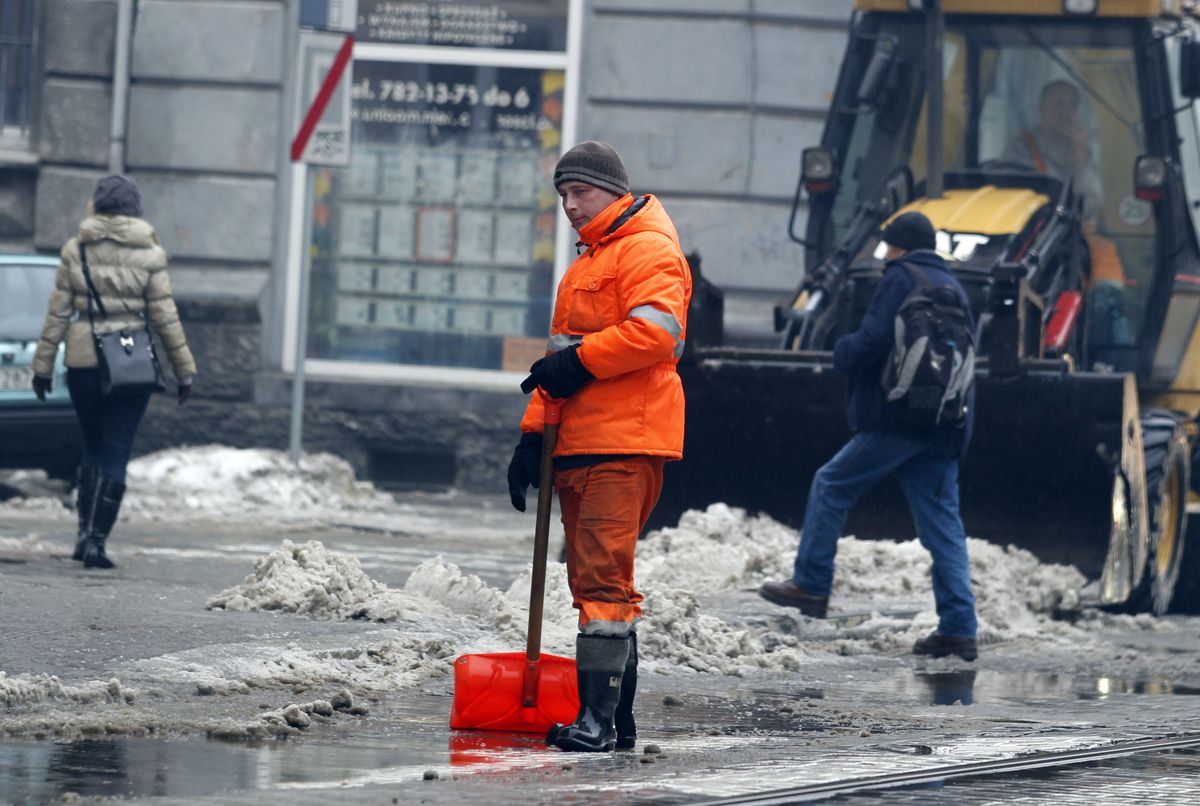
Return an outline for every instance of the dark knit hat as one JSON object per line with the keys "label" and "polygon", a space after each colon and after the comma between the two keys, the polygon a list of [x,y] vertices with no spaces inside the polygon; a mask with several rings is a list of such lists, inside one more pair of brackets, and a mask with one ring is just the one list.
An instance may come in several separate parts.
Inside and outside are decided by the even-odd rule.
{"label": "dark knit hat", "polygon": [[906,251],[921,250],[934,250],[936,246],[936,238],[933,226],[929,219],[921,213],[913,211],[899,215],[889,223],[882,233],[881,239],[890,246],[896,247]]}
{"label": "dark knit hat", "polygon": [[606,143],[595,141],[585,141],[568,150],[557,163],[553,178],[555,188],[566,181],[579,181],[617,194],[622,196],[629,192],[629,181],[626,169],[619,155],[614,148]]}
{"label": "dark knit hat", "polygon": [[96,214],[109,214],[136,217],[141,217],[143,213],[140,191],[133,179],[122,175],[109,175],[99,181],[92,197],[93,209]]}

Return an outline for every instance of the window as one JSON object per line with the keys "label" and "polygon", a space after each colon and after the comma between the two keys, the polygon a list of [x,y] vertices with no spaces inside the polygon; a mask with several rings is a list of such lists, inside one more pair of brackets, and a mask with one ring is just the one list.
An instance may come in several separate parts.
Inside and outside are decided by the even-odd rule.
{"label": "window", "polygon": [[[530,349],[540,356],[549,325],[558,205],[551,175],[558,156],[564,72],[551,69],[355,60],[351,166],[345,169],[323,169],[317,175],[312,233],[312,280],[309,357],[321,359],[484,369],[525,369]],[[516,364],[504,357],[525,348]]]}
{"label": "window", "polygon": [[305,353],[310,371],[342,378],[448,378],[487,385],[502,382],[494,373],[523,371],[544,354],[556,278],[565,267],[570,241],[551,178],[565,139],[574,137],[572,114],[565,108],[577,81],[578,43],[567,44],[568,16],[581,14],[583,0],[457,0],[453,3],[401,3],[384,0],[360,0],[351,79],[349,166],[309,167],[308,243],[294,239],[290,275],[295,289],[307,267],[309,283]]}
{"label": "window", "polygon": [[[1145,151],[1143,114],[1135,47],[1140,31],[1124,24],[1082,25],[1054,20],[998,22],[964,17],[948,20],[944,52],[943,161],[948,173],[986,170],[996,177],[1038,174],[1060,180],[1069,175],[1083,199],[1084,222],[1091,258],[1093,305],[1113,312],[1106,316],[1092,314],[1089,339],[1093,347],[1129,348],[1147,315],[1156,264],[1154,208],[1135,197],[1131,179],[1136,157]],[[850,130],[839,191],[833,206],[833,235],[844,237],[862,200],[875,193],[892,170],[908,165],[918,183],[926,177],[926,121],[923,61],[924,30],[919,16],[888,17],[871,36],[894,39],[895,60],[878,104],[840,110]],[[865,71],[871,49],[862,45],[859,60]]]}
{"label": "window", "polygon": [[35,0],[4,0],[0,5],[0,144],[27,144],[32,107],[31,95],[35,30]]}

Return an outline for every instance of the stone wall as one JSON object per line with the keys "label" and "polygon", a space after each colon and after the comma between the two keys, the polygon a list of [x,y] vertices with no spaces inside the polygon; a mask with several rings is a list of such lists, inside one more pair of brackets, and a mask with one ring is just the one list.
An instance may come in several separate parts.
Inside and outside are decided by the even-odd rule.
{"label": "stone wall", "polygon": [[[588,0],[585,4],[578,138],[613,142],[627,161],[636,191],[660,194],[679,228],[686,250],[701,253],[706,276],[725,292],[725,331],[745,340],[771,337],[770,307],[800,281],[802,251],[787,238],[787,220],[798,175],[800,148],[817,142],[847,30],[851,0],[797,3],[790,0]],[[188,336],[200,368],[194,398],[181,408],[170,395],[155,398],[139,437],[137,452],[215,441],[237,446],[287,447],[291,377],[278,370],[282,316],[275,250],[277,158],[287,133],[279,131],[286,49],[288,0],[139,0],[134,28],[126,169],[142,187],[146,210],[172,259],[171,276]],[[500,491],[525,398],[519,393],[405,384],[320,381],[306,385],[305,448],[342,454],[362,474],[400,485],[434,483]],[[113,0],[44,0],[39,49],[42,75],[34,164],[0,167],[0,238],[53,252],[74,232],[96,180],[107,171],[116,4]]]}
{"label": "stone wall", "polygon": [[[788,220],[798,179],[801,149],[820,142],[824,116],[832,94],[852,12],[852,1],[795,2],[791,0],[592,0],[585,22],[579,139],[604,139],[616,146],[626,161],[635,190],[660,195],[679,229],[685,251],[701,253],[706,277],[725,292],[726,335],[746,343],[774,343],[771,308],[794,290],[802,277],[803,249],[787,237]],[[804,204],[797,226],[803,232]]]}

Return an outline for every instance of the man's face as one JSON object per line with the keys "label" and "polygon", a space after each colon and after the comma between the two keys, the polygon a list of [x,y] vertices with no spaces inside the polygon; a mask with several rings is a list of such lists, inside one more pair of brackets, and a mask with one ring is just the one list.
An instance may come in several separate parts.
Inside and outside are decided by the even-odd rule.
{"label": "man's face", "polygon": [[589,223],[592,219],[620,197],[615,193],[578,181],[571,180],[561,183],[557,188],[562,201],[562,207],[573,228],[578,232]]}
{"label": "man's face", "polygon": [[1073,136],[1079,127],[1079,113],[1080,99],[1077,90],[1067,84],[1055,84],[1044,93],[1039,109],[1042,127],[1049,131],[1067,137]]}

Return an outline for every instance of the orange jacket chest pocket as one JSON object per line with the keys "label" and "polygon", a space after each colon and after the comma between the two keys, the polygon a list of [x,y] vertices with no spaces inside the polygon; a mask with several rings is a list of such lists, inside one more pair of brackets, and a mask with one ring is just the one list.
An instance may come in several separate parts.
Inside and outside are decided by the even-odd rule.
{"label": "orange jacket chest pocket", "polygon": [[596,332],[619,322],[622,315],[619,304],[615,274],[593,274],[582,276],[573,280],[569,285],[570,291],[567,314],[567,327],[574,333]]}

